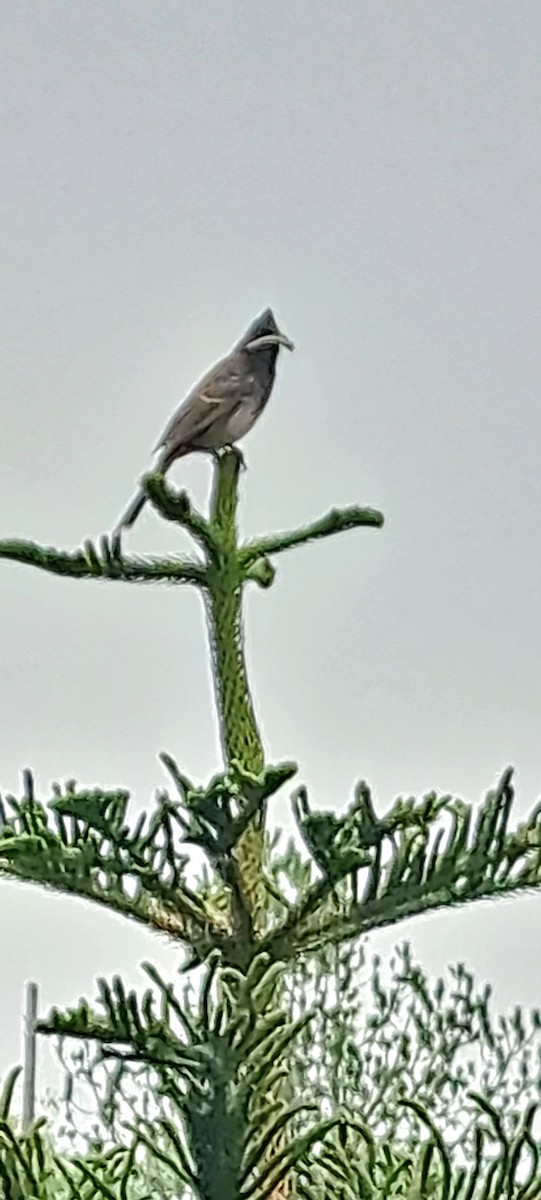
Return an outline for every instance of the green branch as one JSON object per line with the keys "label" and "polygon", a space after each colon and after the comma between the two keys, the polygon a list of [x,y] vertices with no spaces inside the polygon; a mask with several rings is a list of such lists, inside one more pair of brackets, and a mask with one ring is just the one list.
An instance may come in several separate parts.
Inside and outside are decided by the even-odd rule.
{"label": "green branch", "polygon": [[203,959],[216,945],[216,940],[210,935],[210,924],[208,929],[209,937],[203,937],[193,926],[193,911],[190,901],[186,905],[186,912],[178,894],[175,907],[156,897],[142,891],[137,898],[131,899],[124,895],[120,888],[103,889],[93,880],[79,876],[71,878],[62,872],[62,864],[51,859],[38,861],[44,846],[34,846],[28,857],[22,855],[18,862],[4,858],[0,847],[0,877],[19,880],[24,883],[35,884],[50,891],[90,901],[114,913],[134,920],[192,948],[197,945],[198,958]]}
{"label": "green branch", "polygon": [[[141,483],[150,501],[164,518],[182,526],[204,550],[207,563],[224,568],[223,550],[230,565],[236,560],[240,572],[234,588],[243,580],[252,580],[267,589],[274,580],[274,569],[267,556],[356,527],[380,528],[383,524],[383,515],[376,510],[353,506],[343,510],[334,509],[313,524],[293,531],[271,535],[249,543],[237,549],[235,539],[229,542],[235,521],[236,485],[239,463],[238,456],[232,453],[218,460],[212,518],[208,522],[193,506],[185,490],[177,492],[167,485],[162,474],[147,474]],[[110,580],[137,583],[184,583],[206,588],[209,582],[207,565],[181,557],[150,558],[124,554],[120,538],[103,535],[96,544],[89,539],[76,551],[62,551],[24,539],[0,539],[0,558],[36,568],[50,574],[76,579]]]}
{"label": "green branch", "polygon": [[166,796],[161,796],[149,820],[144,812],[131,830],[125,821],[130,796],[126,791],[77,790],[74,783],[69,783],[64,792],[55,784],[54,799],[46,806],[35,799],[32,774],[25,770],[23,798],[6,797],[6,804],[0,799],[0,875],[40,884],[55,891],[90,900],[186,943],[201,957],[223,944],[229,931],[226,919],[198,897],[185,884],[183,874],[186,862],[175,841],[175,808]]}
{"label": "green branch", "polygon": [[[352,815],[338,822],[340,831],[329,824],[329,837],[334,839],[335,853],[329,843],[327,861],[332,873],[315,883],[279,926],[267,935],[261,946],[277,959],[284,960],[327,944],[338,944],[425,912],[454,907],[477,900],[492,899],[541,888],[541,804],[534,809],[529,819],[512,832],[507,830],[514,797],[511,770],[507,770],[495,791],[489,792],[477,813],[461,800],[430,795],[417,803],[399,801],[358,846],[369,860],[367,867],[348,869],[355,898],[359,879],[365,884],[361,901],[347,902],[339,868],[340,838]],[[334,912],[329,915],[328,900],[334,894]],[[328,814],[318,814],[323,823]],[[318,864],[325,862],[319,851]],[[344,849],[351,854],[351,844]]]}
{"label": "green branch", "polygon": [[375,509],[352,506],[344,509],[332,509],[324,516],[311,524],[292,531],[270,535],[244,545],[240,550],[239,556],[241,564],[246,566],[263,557],[284,551],[303,544],[355,528],[362,527],[381,528],[384,523],[383,514]]}
{"label": "green branch", "polygon": [[168,485],[163,475],[158,473],[149,473],[141,480],[141,485],[151,503],[164,519],[180,525],[202,546],[211,561],[215,558],[220,548],[215,531],[204,517],[194,508],[186,490],[177,491]]}
{"label": "green branch", "polygon": [[118,542],[103,535],[99,542],[99,551],[91,541],[87,541],[82,548],[75,551],[61,551],[22,539],[5,539],[0,541],[0,558],[31,566],[51,574],[76,579],[80,578],[141,583],[189,583],[201,586],[205,584],[205,569],[189,559],[172,558],[162,559],[125,556],[121,553]]}

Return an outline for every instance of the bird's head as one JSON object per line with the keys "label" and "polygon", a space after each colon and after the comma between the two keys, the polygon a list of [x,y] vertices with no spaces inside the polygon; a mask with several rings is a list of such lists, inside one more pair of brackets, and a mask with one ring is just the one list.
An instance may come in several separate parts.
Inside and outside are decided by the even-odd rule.
{"label": "bird's head", "polygon": [[277,350],[282,346],[292,351],[294,346],[291,340],[279,330],[272,310],[267,307],[252,323],[242,338],[241,347],[248,351],[257,351],[273,347]]}

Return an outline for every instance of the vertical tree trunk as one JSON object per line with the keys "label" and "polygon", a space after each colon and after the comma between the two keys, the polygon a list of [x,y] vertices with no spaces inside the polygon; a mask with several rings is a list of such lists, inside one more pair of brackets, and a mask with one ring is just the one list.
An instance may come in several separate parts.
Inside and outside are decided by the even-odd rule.
{"label": "vertical tree trunk", "polygon": [[[242,599],[243,581],[239,562],[237,526],[238,479],[240,464],[238,453],[226,452],[217,465],[211,505],[211,526],[220,548],[217,559],[211,567],[207,609],[217,707],[225,766],[234,772],[236,762],[246,771],[259,775],[264,766],[264,753],[248,683],[242,633]],[[265,930],[267,897],[263,882],[265,834],[265,816],[264,812],[246,830],[235,851],[243,900],[247,906],[252,944],[249,951],[255,949],[255,938]],[[291,1192],[285,1180],[273,1194],[270,1200],[284,1200]],[[274,1092],[268,1099],[270,1108],[281,1097]],[[272,1007],[279,1003],[281,989],[278,983]],[[279,1148],[275,1141],[269,1149],[270,1156]],[[246,931],[238,928],[239,938],[245,936]],[[217,1200],[225,1200],[223,1187]]]}

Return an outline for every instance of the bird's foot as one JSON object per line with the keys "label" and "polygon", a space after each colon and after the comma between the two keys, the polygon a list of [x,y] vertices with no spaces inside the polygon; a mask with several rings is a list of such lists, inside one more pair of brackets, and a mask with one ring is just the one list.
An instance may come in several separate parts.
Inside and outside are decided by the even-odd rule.
{"label": "bird's foot", "polygon": [[235,445],[226,445],[210,452],[218,463],[229,455],[234,455],[237,461],[240,470],[246,470],[246,462],[243,454],[239,447]]}
{"label": "bird's foot", "polygon": [[243,453],[240,448],[236,445],[232,445],[226,448],[226,450],[236,455],[239,464],[240,470],[246,470],[246,462]]}

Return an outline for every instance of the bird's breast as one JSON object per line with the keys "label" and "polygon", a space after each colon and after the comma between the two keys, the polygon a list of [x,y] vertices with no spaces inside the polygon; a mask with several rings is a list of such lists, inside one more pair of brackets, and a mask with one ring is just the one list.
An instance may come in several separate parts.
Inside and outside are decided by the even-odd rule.
{"label": "bird's breast", "polygon": [[242,438],[250,431],[258,416],[262,408],[261,397],[259,397],[258,403],[245,399],[229,416],[227,422],[227,441],[233,443]]}

